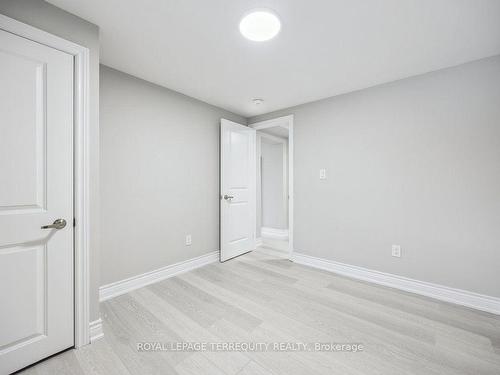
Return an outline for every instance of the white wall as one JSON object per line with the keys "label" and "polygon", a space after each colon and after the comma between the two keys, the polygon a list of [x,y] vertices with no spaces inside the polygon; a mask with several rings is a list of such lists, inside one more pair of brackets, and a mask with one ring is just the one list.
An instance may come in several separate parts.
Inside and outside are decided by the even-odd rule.
{"label": "white wall", "polygon": [[[101,193],[102,199],[101,212],[102,234],[101,281],[103,285],[156,269],[219,249],[219,129],[221,117],[245,124],[247,120],[223,110],[101,65]],[[185,246],[185,234],[192,234],[192,246]]]}
{"label": "white wall", "polygon": [[90,140],[89,148],[90,152],[90,219],[90,320],[96,320],[99,316],[98,292],[99,282],[99,247],[100,243],[99,206],[99,30],[97,26],[77,17],[41,0],[0,0],[0,13],[20,21],[88,48],[90,52]]}
{"label": "white wall", "polygon": [[284,199],[286,184],[284,173],[284,162],[285,164],[284,153],[285,143],[278,142],[267,140],[264,136],[261,139],[261,170],[262,222],[262,227],[281,229],[288,229],[287,205]]}
{"label": "white wall", "polygon": [[[294,113],[295,202],[294,229],[295,250],[310,255],[493,296],[500,296],[500,55],[475,62],[347,94],[250,119],[250,123]],[[391,244],[402,245],[402,258],[391,257]],[[319,168],[327,168],[327,180],[318,180]]]}

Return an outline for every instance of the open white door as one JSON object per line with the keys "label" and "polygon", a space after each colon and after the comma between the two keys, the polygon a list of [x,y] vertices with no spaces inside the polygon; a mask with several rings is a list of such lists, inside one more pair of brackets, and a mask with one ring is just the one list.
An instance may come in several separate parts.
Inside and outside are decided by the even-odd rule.
{"label": "open white door", "polygon": [[256,130],[222,118],[221,123],[221,163],[220,180],[221,247],[220,260],[224,261],[255,249],[256,213],[256,175],[255,146]]}
{"label": "open white door", "polygon": [[60,51],[7,32],[0,30],[0,278],[0,374],[10,373],[74,345],[73,252],[73,56]]}

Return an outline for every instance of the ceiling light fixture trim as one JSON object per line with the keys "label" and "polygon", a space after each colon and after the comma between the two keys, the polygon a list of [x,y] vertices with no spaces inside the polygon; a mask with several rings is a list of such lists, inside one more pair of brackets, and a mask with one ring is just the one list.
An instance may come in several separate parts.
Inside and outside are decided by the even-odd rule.
{"label": "ceiling light fixture trim", "polygon": [[267,41],[275,37],[281,31],[281,21],[277,14],[273,10],[265,8],[258,8],[250,11],[245,14],[240,21],[239,26],[239,30],[244,37],[252,41],[259,42]]}

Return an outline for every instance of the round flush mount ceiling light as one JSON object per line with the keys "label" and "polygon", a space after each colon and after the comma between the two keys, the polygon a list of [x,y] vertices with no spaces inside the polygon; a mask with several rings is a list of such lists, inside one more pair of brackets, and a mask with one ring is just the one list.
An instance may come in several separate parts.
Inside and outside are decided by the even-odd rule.
{"label": "round flush mount ceiling light", "polygon": [[281,28],[281,22],[275,13],[267,9],[258,9],[252,11],[243,17],[239,25],[240,33],[246,38],[250,40],[260,42],[270,40],[278,34]]}

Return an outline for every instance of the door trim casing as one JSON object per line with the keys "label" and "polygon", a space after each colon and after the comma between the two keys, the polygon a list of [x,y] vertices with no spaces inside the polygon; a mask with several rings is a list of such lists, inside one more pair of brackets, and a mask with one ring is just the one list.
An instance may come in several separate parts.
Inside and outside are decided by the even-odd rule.
{"label": "door trim casing", "polygon": [[294,218],[294,183],[293,185],[294,177],[294,157],[293,159],[294,151],[294,131],[293,127],[294,119],[294,114],[249,124],[248,126],[256,130],[259,130],[279,126],[288,129],[289,134],[288,143],[288,190],[289,194],[288,211],[289,218],[288,222],[289,240],[288,238],[289,244],[288,256],[290,260],[292,259],[294,250],[294,230],[293,226]]}
{"label": "door trim casing", "polygon": [[89,90],[89,78],[90,54],[89,49],[34,27],[0,14],[0,29],[10,33],[67,53],[74,56],[74,179],[73,183],[74,199],[74,216],[75,220],[74,235],[74,343],[76,349],[90,343],[89,296],[89,284],[90,224],[89,216],[90,208],[89,192],[90,188],[89,169],[90,165],[89,152],[90,135],[89,130],[90,123]]}

